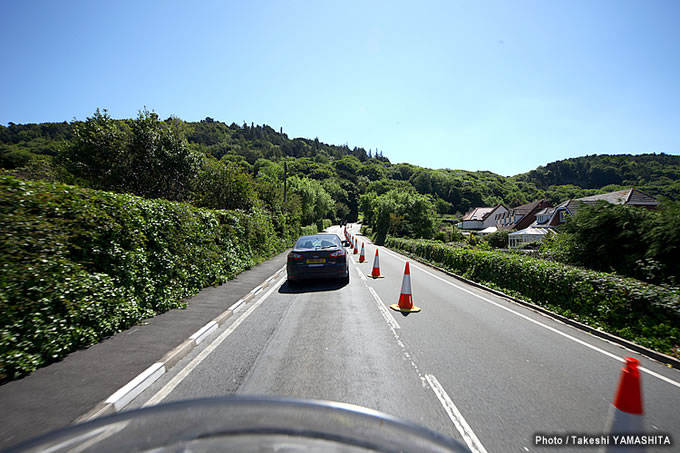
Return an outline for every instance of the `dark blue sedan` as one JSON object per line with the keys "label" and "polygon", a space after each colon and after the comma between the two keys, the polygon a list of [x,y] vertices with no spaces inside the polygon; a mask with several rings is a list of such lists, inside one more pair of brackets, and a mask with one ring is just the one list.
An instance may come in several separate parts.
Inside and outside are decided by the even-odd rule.
{"label": "dark blue sedan", "polygon": [[294,282],[305,279],[327,278],[340,279],[345,283],[349,283],[349,270],[346,253],[341,240],[336,234],[318,234],[314,235],[303,236],[298,239],[292,251],[288,254],[287,265],[288,282]]}

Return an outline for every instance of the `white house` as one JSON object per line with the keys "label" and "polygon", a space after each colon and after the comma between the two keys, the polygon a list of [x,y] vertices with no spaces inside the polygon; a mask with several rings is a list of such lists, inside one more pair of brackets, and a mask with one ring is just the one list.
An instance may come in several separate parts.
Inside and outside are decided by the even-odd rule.
{"label": "white house", "polygon": [[494,207],[472,208],[464,215],[458,226],[460,229],[469,230],[483,230],[489,227],[496,227],[496,215],[507,213],[508,209],[501,204]]}

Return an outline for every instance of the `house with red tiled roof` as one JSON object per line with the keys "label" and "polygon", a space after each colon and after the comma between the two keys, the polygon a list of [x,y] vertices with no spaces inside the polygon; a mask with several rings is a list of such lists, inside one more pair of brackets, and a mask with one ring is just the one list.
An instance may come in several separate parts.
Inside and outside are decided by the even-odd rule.
{"label": "house with red tiled roof", "polygon": [[568,200],[561,203],[555,207],[547,207],[535,213],[535,221],[528,227],[509,234],[509,247],[513,248],[525,243],[540,241],[549,234],[553,232],[554,228],[566,222],[569,217],[576,215],[580,208],[586,205],[604,201],[614,204],[622,204],[640,207],[648,209],[655,209],[659,203],[652,197],[634,188],[630,189]]}
{"label": "house with red tiled roof", "polygon": [[536,213],[551,207],[553,206],[547,199],[540,200],[513,208],[504,213],[500,213],[496,215],[496,225],[498,229],[510,229],[519,230],[529,227],[536,219]]}

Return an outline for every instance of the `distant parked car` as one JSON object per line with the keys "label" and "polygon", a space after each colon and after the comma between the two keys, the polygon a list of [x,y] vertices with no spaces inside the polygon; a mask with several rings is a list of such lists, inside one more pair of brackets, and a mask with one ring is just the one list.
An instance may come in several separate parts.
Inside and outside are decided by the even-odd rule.
{"label": "distant parked car", "polygon": [[299,237],[287,260],[287,274],[289,283],[305,279],[331,278],[341,280],[345,283],[349,283],[349,270],[346,252],[342,245],[349,245],[348,241],[343,241],[335,234],[318,234]]}

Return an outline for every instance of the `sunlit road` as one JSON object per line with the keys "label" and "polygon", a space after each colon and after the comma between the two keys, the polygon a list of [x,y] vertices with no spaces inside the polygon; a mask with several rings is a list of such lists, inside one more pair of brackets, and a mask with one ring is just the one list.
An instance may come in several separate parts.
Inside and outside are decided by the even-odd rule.
{"label": "sunlit road", "polygon": [[[350,284],[346,285],[322,282],[290,287],[284,277],[261,297],[241,307],[230,321],[130,404],[129,408],[180,399],[231,394],[277,395],[347,402],[372,408],[418,423],[467,443],[474,452],[555,451],[534,444],[535,433],[602,433],[625,355],[641,359],[646,429],[653,433],[669,433],[677,443],[680,439],[680,372],[461,282],[428,267],[410,262],[414,301],[423,311],[404,316],[387,308],[398,301],[406,258],[380,247],[380,262],[383,279],[368,279],[376,248],[366,241],[367,263],[358,264],[358,255],[352,255]],[[580,451],[584,450],[563,448],[556,451]]]}

